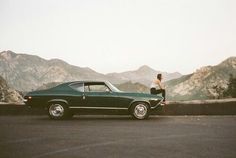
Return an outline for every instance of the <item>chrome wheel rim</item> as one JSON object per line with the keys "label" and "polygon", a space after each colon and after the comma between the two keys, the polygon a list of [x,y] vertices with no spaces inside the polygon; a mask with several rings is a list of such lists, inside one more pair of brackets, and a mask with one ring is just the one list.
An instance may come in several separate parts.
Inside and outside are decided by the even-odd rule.
{"label": "chrome wheel rim", "polygon": [[147,113],[147,107],[143,104],[137,104],[139,105],[135,106],[134,110],[134,114],[136,118],[141,119],[145,117]]}
{"label": "chrome wheel rim", "polygon": [[49,109],[49,112],[51,116],[56,117],[62,117],[64,113],[64,109],[62,105],[58,104],[52,104]]}

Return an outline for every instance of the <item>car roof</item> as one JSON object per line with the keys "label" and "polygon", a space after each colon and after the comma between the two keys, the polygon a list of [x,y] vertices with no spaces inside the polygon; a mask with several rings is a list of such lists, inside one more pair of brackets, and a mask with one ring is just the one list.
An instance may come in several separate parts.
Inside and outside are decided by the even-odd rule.
{"label": "car roof", "polygon": [[92,84],[101,83],[105,83],[108,81],[104,81],[92,80],[86,80],[82,81],[75,81],[65,82],[58,85],[54,87],[51,88],[54,89],[58,89],[65,88],[65,85],[67,87],[73,84],[82,83],[94,83]]}
{"label": "car roof", "polygon": [[96,80],[84,80],[82,81],[75,81],[67,82],[66,84],[70,85],[68,84],[81,83],[105,83],[109,81],[106,81],[102,80],[104,81]]}

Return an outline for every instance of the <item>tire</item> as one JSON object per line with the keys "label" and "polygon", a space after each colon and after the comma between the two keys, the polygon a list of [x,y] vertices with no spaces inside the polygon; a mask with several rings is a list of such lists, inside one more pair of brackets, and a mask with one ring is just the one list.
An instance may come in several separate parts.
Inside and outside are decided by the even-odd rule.
{"label": "tire", "polygon": [[63,103],[58,103],[58,102],[56,103],[50,103],[50,105],[48,107],[48,114],[51,119],[59,120],[64,119],[66,119],[70,117],[71,116],[72,116],[67,105]]}
{"label": "tire", "polygon": [[138,103],[134,103],[132,106],[131,111],[131,115],[136,119],[140,120],[147,119],[149,116],[150,112],[150,108],[148,104],[143,102],[136,102]]}

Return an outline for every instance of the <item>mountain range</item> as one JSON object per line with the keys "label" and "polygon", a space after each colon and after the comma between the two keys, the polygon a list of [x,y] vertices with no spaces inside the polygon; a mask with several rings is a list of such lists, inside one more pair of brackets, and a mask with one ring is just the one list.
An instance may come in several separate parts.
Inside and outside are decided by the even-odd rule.
{"label": "mountain range", "polygon": [[[56,59],[46,60],[37,56],[24,54],[17,54],[11,51],[4,51],[0,53],[0,74],[2,82],[1,96],[10,96],[7,94],[17,94],[12,98],[19,98],[16,91],[12,93],[13,88],[24,92],[39,89],[43,89],[54,86],[61,82],[77,80],[109,80],[119,88],[124,91],[145,92],[149,93],[149,86],[151,82],[156,76],[157,73],[162,73],[167,81],[165,83],[166,87],[168,100],[184,100],[221,98],[224,90],[228,87],[228,83],[230,74],[236,77],[236,57],[230,57],[217,65],[213,66],[205,66],[198,69],[191,74],[183,75],[177,72],[169,73],[157,71],[145,65],[136,70],[119,73],[113,73],[105,74],[99,73],[89,68],[85,68],[71,65],[62,60]],[[3,79],[4,78],[8,82],[9,86],[7,84]]]}
{"label": "mountain range", "polygon": [[165,81],[168,81],[177,78],[181,77],[182,75],[178,72],[169,73],[165,72],[157,71],[153,69],[146,65],[142,65],[138,70],[122,72],[123,73],[110,73],[106,75],[110,78],[115,78],[119,80],[119,81],[123,81],[123,83],[129,81],[129,80],[133,82],[131,83],[140,83],[149,87],[151,82],[155,79],[157,74],[160,73],[164,76]]}
{"label": "mountain range", "polygon": [[147,66],[143,66],[138,69],[133,71],[129,71],[121,73],[115,73],[105,74],[99,73],[89,68],[85,67],[80,67],[71,65],[62,60],[58,59],[54,59],[48,60],[42,58],[34,55],[22,54],[18,54],[11,51],[4,51],[0,53],[0,76],[7,80],[8,84],[18,90],[23,91],[29,91],[34,90],[48,83],[55,82],[62,82],[78,80],[107,80],[115,84],[121,84],[126,82],[130,82],[134,83],[138,82],[147,86],[149,86],[151,82],[155,77],[157,73],[164,73],[166,80],[177,78],[181,76],[181,74],[177,72],[173,73],[169,73],[157,71]]}
{"label": "mountain range", "polygon": [[230,57],[219,64],[214,66],[207,66],[200,68],[193,73],[188,75],[185,75],[177,79],[175,79],[166,82],[168,98],[172,100],[182,100],[203,99],[216,99],[224,97],[222,96],[224,91],[228,86],[229,78],[231,73],[235,78],[236,76],[236,57]]}

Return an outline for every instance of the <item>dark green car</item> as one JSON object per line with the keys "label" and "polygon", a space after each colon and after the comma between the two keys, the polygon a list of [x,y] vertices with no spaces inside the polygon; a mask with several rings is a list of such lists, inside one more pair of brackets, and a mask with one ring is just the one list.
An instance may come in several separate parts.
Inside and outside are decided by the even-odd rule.
{"label": "dark green car", "polygon": [[91,111],[101,110],[105,111],[114,110],[124,111],[127,112],[137,119],[145,119],[149,117],[150,111],[157,108],[160,104],[163,99],[162,97],[155,95],[148,94],[142,93],[129,93],[118,90],[116,87],[109,82],[101,81],[77,81],[71,82],[64,83],[52,88],[46,90],[42,90],[30,92],[23,98],[27,106],[34,108],[43,108],[47,109],[48,114],[50,118],[55,119],[63,119],[72,117],[76,113],[80,112],[84,110]]}

